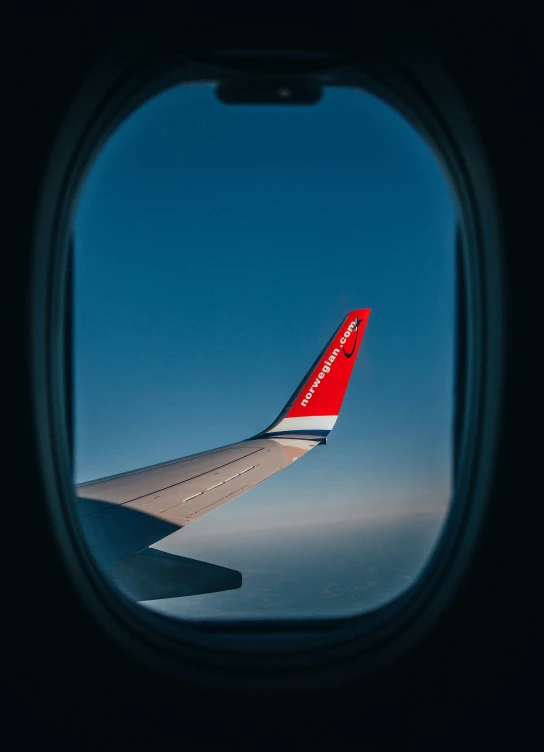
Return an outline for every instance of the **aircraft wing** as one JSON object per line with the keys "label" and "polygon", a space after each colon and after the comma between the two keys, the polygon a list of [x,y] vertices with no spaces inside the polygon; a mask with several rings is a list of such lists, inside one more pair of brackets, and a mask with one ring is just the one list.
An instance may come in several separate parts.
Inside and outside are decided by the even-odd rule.
{"label": "aircraft wing", "polygon": [[[194,587],[187,592],[187,577],[182,577],[181,558],[148,547],[229,502],[291,464],[316,446],[325,442],[337,419],[371,309],[360,309],[348,313],[275,421],[261,433],[243,441],[199,454],[81,484],[76,487],[79,514],[87,539],[98,562],[127,593],[139,600],[240,587],[241,574],[221,567],[216,584],[209,568],[216,566],[186,559],[193,571]],[[201,564],[205,570],[196,571]]]}

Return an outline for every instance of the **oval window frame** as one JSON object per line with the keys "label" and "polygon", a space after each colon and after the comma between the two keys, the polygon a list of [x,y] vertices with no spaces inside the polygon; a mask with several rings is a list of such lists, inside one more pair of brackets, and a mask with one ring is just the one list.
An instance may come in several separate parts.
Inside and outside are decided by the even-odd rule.
{"label": "oval window frame", "polygon": [[[458,239],[460,332],[458,336],[454,498],[438,544],[414,586],[375,612],[358,616],[304,623],[259,622],[195,629],[141,608],[106,585],[88,554],[75,515],[71,469],[70,338],[70,233],[77,197],[91,163],[113,130],[133,111],[151,97],[172,85],[244,75],[253,58],[242,53],[209,55],[207,60],[188,60],[168,49],[141,63],[138,49],[130,47],[91,71],[57,137],[47,174],[37,220],[32,304],[32,361],[37,424],[46,499],[57,541],[79,596],[118,643],[165,673],[185,676],[190,665],[195,677],[222,671],[234,670],[242,684],[259,672],[268,672],[268,681],[284,688],[287,674],[295,664],[303,682],[304,669],[319,669],[329,684],[340,663],[351,657],[357,675],[390,661],[427,634],[454,594],[466,572],[486,510],[488,480],[493,469],[501,390],[501,357],[504,326],[501,300],[500,233],[491,177],[468,112],[438,65],[433,66],[433,79],[426,78],[429,68],[408,55],[402,62],[389,56],[348,62],[339,58],[317,59],[310,55],[264,59],[261,75],[295,74],[322,77],[326,84],[359,87],[376,94],[415,126],[434,150],[450,180],[460,216]],[[455,114],[455,127],[448,121],[447,112]],[[477,160],[468,159],[467,151],[479,155]]]}

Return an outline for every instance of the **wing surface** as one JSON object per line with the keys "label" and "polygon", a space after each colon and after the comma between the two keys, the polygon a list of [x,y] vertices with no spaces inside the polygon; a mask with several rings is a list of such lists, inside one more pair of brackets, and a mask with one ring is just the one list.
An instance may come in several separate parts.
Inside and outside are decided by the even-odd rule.
{"label": "wing surface", "polygon": [[[149,554],[148,547],[236,498],[291,464],[319,444],[323,444],[337,419],[371,309],[359,309],[347,315],[274,423],[258,435],[237,443],[191,456],[81,484],[76,487],[79,516],[95,558],[117,580],[122,579],[119,571],[141,583],[143,569],[148,571],[143,580],[156,581],[153,572],[167,571],[169,565]],[[134,584],[128,589],[132,594],[153,591]],[[225,576],[226,569],[219,578],[221,587],[236,580]],[[205,571],[205,587],[210,587],[209,569]]]}

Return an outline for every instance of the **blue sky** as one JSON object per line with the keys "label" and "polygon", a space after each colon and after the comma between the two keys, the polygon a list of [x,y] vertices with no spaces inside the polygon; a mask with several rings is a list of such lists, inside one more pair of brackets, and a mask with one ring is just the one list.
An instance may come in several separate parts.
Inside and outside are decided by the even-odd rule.
{"label": "blue sky", "polygon": [[443,173],[424,140],[394,110],[367,92],[330,88],[314,107],[229,107],[218,102],[210,85],[172,88],[150,100],[121,125],[98,156],[83,187],[75,220],[75,480],[80,482],[187,455],[245,438],[271,423],[347,311],[371,306],[372,312],[340,417],[325,447],[319,447],[291,467],[182,532],[194,536],[231,535],[235,546],[240,532],[317,522],[404,518],[422,511],[442,510],[450,499],[454,313],[454,204]]}

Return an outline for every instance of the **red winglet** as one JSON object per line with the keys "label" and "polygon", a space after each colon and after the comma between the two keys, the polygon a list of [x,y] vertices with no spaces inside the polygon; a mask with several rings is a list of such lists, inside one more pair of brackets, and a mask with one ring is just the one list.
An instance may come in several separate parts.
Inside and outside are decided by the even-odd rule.
{"label": "red winglet", "polygon": [[371,309],[363,308],[348,313],[323,354],[314,370],[297,395],[285,418],[338,415],[361,343]]}

